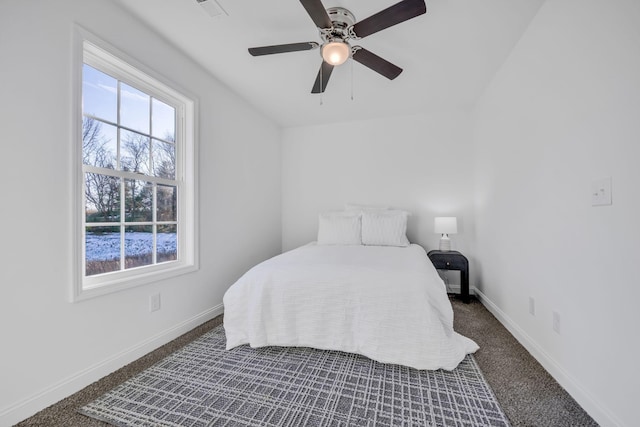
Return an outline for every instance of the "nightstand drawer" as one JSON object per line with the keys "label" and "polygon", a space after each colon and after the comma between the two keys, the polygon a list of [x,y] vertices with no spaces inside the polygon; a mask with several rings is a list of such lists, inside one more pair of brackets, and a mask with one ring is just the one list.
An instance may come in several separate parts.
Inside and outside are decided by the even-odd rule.
{"label": "nightstand drawer", "polygon": [[452,256],[439,254],[435,254],[430,256],[431,261],[436,269],[440,269],[461,270],[468,268],[468,263],[466,259],[462,257],[458,256]]}

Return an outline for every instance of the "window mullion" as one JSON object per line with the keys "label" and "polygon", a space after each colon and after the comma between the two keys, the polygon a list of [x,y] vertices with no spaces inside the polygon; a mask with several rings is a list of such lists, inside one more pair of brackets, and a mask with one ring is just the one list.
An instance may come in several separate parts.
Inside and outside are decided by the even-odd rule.
{"label": "window mullion", "polygon": [[155,183],[152,188],[152,223],[153,221],[152,230],[153,237],[152,242],[152,264],[157,264],[157,186]]}
{"label": "window mullion", "polygon": [[125,256],[125,245],[126,205],[126,181],[124,178],[120,178],[120,240],[120,269],[121,271],[125,270],[126,259]]}
{"label": "window mullion", "polygon": [[82,268],[81,266],[82,277],[86,277],[86,211],[86,195],[85,191],[87,183],[86,182],[86,174],[83,169],[81,169],[82,179],[82,187],[81,191],[82,193],[81,202],[81,206],[78,207],[81,214],[81,249],[81,256]]}
{"label": "window mullion", "polygon": [[[120,257],[120,270],[123,271],[126,269],[126,250],[125,246],[126,242],[125,235],[126,230],[125,226],[126,218],[126,181],[124,177],[120,177]],[[121,157],[122,152],[121,148],[121,82],[119,78],[117,81],[117,101],[116,112],[117,128],[116,161],[116,167],[118,171],[122,170]]]}
{"label": "window mullion", "polygon": [[119,126],[117,122],[113,122],[103,118],[93,115],[89,113],[83,113],[83,116],[100,122],[109,125],[114,126],[118,126],[123,130],[143,135],[167,143],[175,143],[175,141],[171,141],[158,136],[151,136],[151,133],[148,134],[132,128],[124,125],[120,125]]}
{"label": "window mullion", "polygon": [[149,174],[152,175],[154,174],[153,164],[154,166],[152,151],[153,127],[153,101],[154,97],[150,95],[149,102],[149,132],[148,147],[149,155],[148,162]]}
{"label": "window mullion", "polygon": [[98,167],[90,165],[83,165],[84,172],[89,172],[104,175],[135,180],[143,180],[151,183],[172,186],[177,186],[181,183],[176,180],[139,174],[135,172],[123,171],[107,168]]}
{"label": "window mullion", "polygon": [[[157,184],[153,182],[152,191],[152,223],[153,221],[152,230],[152,263],[153,265],[157,264],[157,224],[156,226],[157,218],[156,213],[157,201]],[[153,145],[153,104],[154,97],[150,97],[149,104],[149,138],[148,142],[149,158],[149,173],[154,176],[154,162],[152,149]]]}
{"label": "window mullion", "polygon": [[121,119],[121,82],[119,79],[117,82],[117,95],[116,118],[117,122],[116,127],[116,135],[117,139],[116,150],[116,170],[122,170],[121,159],[121,125],[120,127]]}

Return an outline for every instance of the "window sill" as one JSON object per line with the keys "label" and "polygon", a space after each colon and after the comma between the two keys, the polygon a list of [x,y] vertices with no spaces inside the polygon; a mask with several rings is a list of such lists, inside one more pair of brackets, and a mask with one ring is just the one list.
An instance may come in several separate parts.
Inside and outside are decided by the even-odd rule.
{"label": "window sill", "polygon": [[192,264],[176,263],[169,267],[164,265],[159,265],[151,271],[143,273],[137,272],[134,276],[128,275],[124,276],[119,272],[114,273],[111,280],[104,278],[92,284],[83,283],[81,279],[77,280],[71,299],[72,303],[79,302],[101,296],[133,288],[139,286],[168,279],[197,271],[199,266]]}

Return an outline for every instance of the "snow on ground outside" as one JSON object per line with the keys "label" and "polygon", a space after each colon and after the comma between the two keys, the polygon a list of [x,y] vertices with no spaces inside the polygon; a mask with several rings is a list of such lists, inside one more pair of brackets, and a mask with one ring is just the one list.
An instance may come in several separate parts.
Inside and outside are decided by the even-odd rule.
{"label": "snow on ground outside", "polygon": [[[87,261],[100,261],[111,260],[120,258],[120,233],[102,233],[100,234],[86,233],[86,257]],[[138,232],[125,232],[125,255],[132,256],[148,254],[152,252],[153,238],[152,233]],[[158,253],[177,253],[176,237],[176,233],[157,233],[157,247]]]}

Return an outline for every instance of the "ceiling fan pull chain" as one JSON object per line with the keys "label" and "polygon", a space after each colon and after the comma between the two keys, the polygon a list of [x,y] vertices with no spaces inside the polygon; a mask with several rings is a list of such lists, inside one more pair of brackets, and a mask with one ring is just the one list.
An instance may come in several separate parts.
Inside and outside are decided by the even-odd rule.
{"label": "ceiling fan pull chain", "polygon": [[322,77],[323,71],[324,66],[321,66],[320,69],[319,73],[320,77],[320,103],[321,107],[323,104],[323,96],[324,92],[323,85],[323,75]]}
{"label": "ceiling fan pull chain", "polygon": [[351,82],[351,101],[355,100],[354,99],[354,84],[353,65],[353,58],[350,62],[350,66]]}

